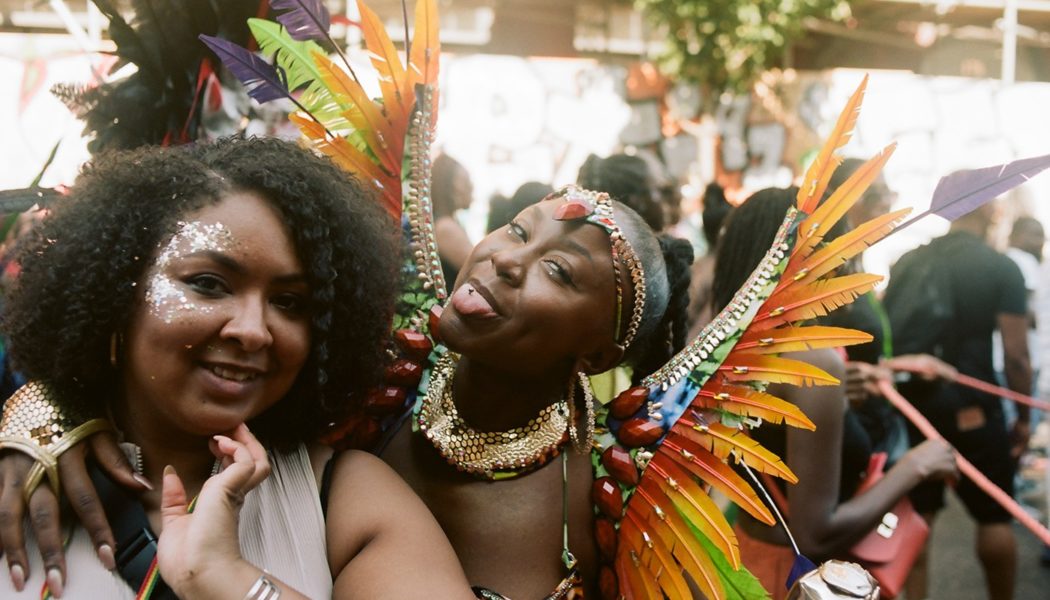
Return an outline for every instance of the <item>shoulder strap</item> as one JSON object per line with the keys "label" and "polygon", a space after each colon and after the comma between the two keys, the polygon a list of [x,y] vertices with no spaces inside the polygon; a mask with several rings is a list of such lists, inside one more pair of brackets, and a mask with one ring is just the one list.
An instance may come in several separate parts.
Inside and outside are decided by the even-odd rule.
{"label": "shoulder strap", "polygon": [[137,594],[139,600],[177,600],[176,596],[159,575],[154,575],[157,550],[157,537],[151,530],[147,516],[138,499],[114,483],[96,465],[90,465],[89,474],[104,508],[116,542],[115,558],[119,574]]}

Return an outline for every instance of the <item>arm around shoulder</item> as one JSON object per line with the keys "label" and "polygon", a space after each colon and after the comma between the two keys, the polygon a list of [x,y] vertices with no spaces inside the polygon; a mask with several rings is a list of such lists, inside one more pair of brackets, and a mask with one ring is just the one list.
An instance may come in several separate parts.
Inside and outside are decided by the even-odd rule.
{"label": "arm around shoulder", "polygon": [[332,485],[328,503],[327,532],[329,563],[334,581],[333,597],[338,599],[391,598],[408,598],[463,599],[474,598],[458,560],[444,533],[423,502],[395,472],[378,458],[364,452],[350,451],[337,455],[332,473]]}

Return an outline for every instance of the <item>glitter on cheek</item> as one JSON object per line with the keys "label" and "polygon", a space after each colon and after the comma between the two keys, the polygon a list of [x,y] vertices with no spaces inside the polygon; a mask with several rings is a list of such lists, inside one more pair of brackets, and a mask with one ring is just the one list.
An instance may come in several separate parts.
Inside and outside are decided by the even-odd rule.
{"label": "glitter on cheek", "polygon": [[181,316],[193,313],[211,313],[213,307],[192,301],[187,295],[183,285],[167,274],[170,266],[177,260],[202,251],[212,251],[221,252],[231,248],[233,241],[231,232],[221,223],[205,224],[197,222],[186,223],[179,221],[177,231],[159,253],[156,261],[147,276],[148,284],[145,299],[151,314],[169,324]]}

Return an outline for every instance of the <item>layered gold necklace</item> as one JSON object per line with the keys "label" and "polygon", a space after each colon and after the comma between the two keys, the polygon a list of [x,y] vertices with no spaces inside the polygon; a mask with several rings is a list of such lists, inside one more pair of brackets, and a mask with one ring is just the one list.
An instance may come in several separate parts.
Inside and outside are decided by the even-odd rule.
{"label": "layered gold necklace", "polygon": [[462,471],[493,480],[505,479],[526,473],[543,465],[559,454],[561,446],[566,442],[569,416],[568,406],[564,399],[545,408],[524,426],[500,432],[482,432],[471,427],[460,416],[453,401],[452,382],[459,356],[449,352],[438,360],[432,369],[426,396],[422,399],[417,419],[419,428],[438,451],[451,465]]}

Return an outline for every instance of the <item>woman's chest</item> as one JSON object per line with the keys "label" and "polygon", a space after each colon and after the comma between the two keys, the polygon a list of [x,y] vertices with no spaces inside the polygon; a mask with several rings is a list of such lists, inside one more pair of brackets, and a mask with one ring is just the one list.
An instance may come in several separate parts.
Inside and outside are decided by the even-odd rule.
{"label": "woman's chest", "polygon": [[448,536],[472,584],[487,587],[513,598],[541,598],[550,593],[567,572],[562,559],[565,526],[568,532],[568,548],[578,560],[585,581],[591,582],[595,579],[597,556],[593,535],[593,511],[589,495],[593,479],[589,457],[570,452],[563,476],[563,458],[559,457],[537,470],[524,476],[496,482],[478,479],[459,472],[445,462],[423,437],[404,427],[380,456],[403,477],[428,506]]}

